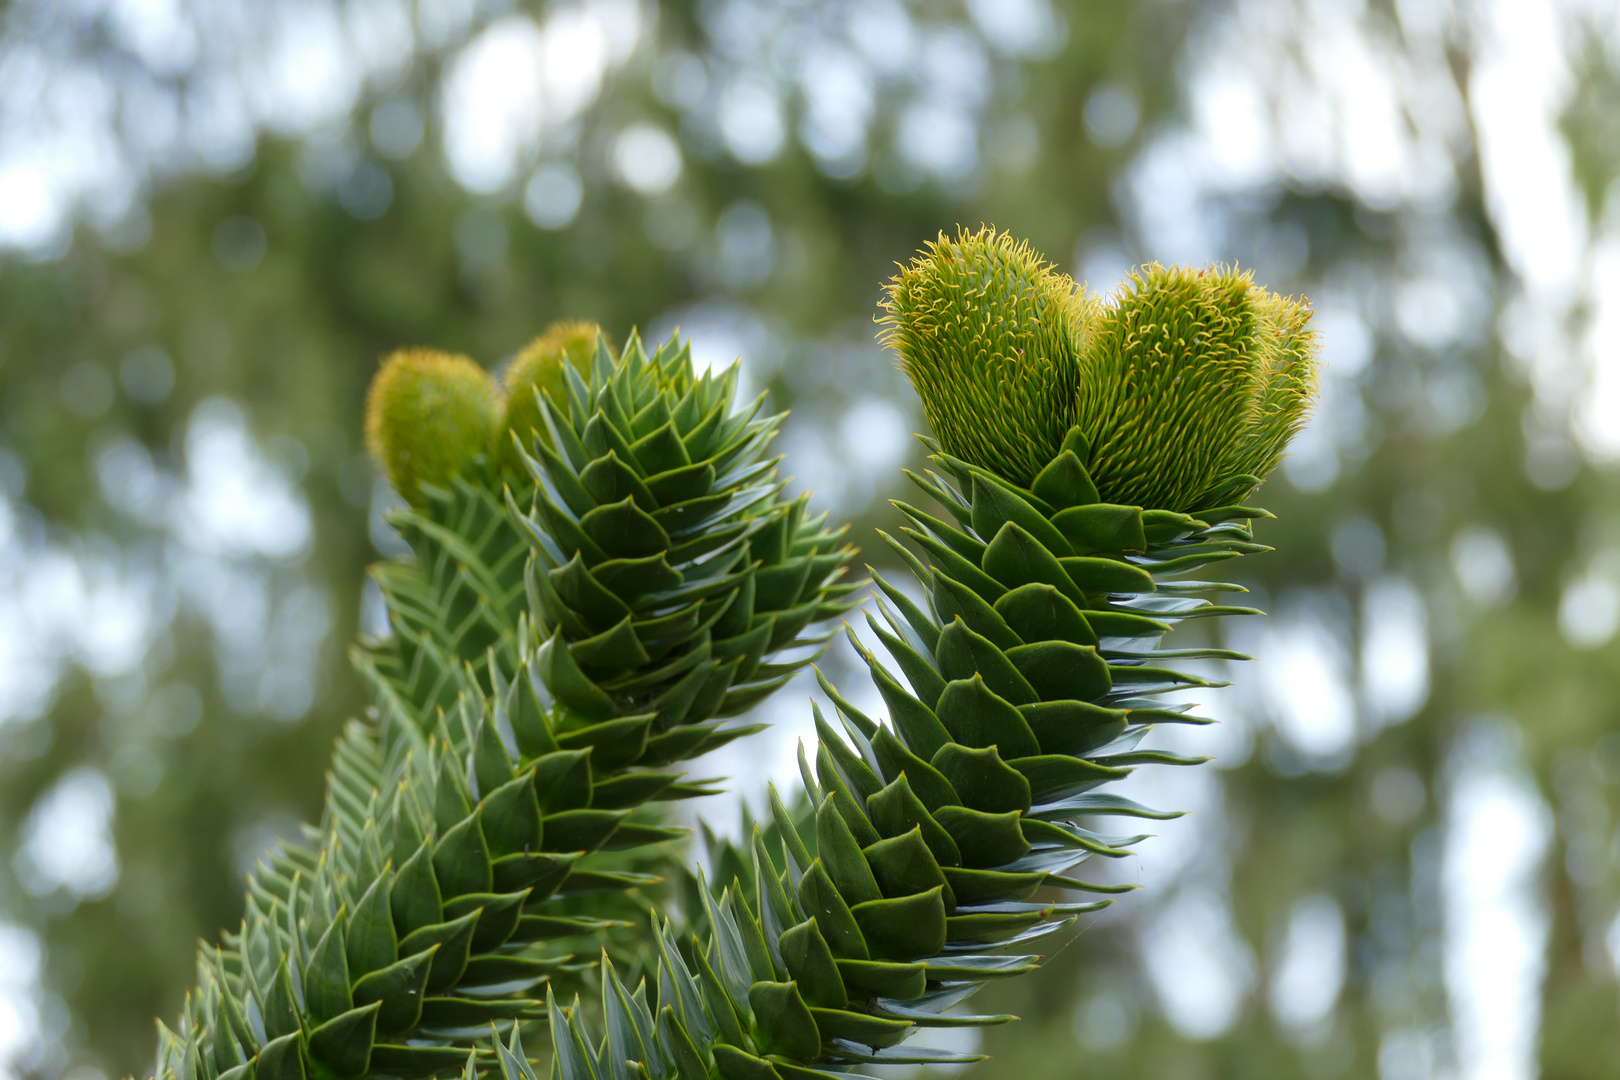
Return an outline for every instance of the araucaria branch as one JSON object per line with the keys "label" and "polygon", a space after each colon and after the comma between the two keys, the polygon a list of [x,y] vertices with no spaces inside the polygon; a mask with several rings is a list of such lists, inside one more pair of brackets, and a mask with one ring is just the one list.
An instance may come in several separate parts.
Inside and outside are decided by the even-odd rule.
{"label": "araucaria branch", "polygon": [[[1123,857],[1144,836],[1100,831],[1099,820],[1174,818],[1109,790],[1138,766],[1198,763],[1141,743],[1155,725],[1206,723],[1163,693],[1218,685],[1186,670],[1186,662],[1243,659],[1224,648],[1163,646],[1180,622],[1256,612],[1217,602],[1239,586],[1188,575],[1256,551],[1250,498],[1304,422],[1317,381],[1308,306],[1269,293],[1235,270],[1146,267],[1110,298],[1091,297],[1020,242],[988,228],[940,238],[889,283],[883,334],[922,400],[932,469],[907,474],[926,499],[894,503],[907,523],[886,540],[915,583],[904,587],[880,575],[868,625],[886,659],[849,631],[887,713],[870,715],[818,673],[834,714],[816,713],[817,747],[801,757],[802,792],[772,796],[770,821],[746,840],[748,872],[701,896],[703,934],[678,933],[673,912],[656,911],[639,948],[611,936],[653,903],[660,844],[680,834],[657,821],[652,804],[709,793],[669,768],[757,729],[730,721],[784,685],[831,637],[810,628],[859,602],[843,575],[854,549],[783,493],[765,449],[779,420],[735,403],[736,370],[698,375],[677,341],[647,355],[633,335],[617,357],[591,326],[558,326],[515,359],[500,389],[475,362],[419,349],[390,359],[373,388],[367,438],[408,507],[393,518],[415,556],[377,568],[393,634],[355,650],[376,707],[346,731],[334,760],[324,823],[254,873],[243,927],[200,956],[198,984],[175,1031],[164,1028],[156,1071],[161,1080],[350,1080],[491,1072],[521,1080],[787,1080],[839,1076],[862,1064],[963,1060],[908,1040],[920,1028],[1003,1023],[1012,1016],[963,1014],[955,1008],[987,983],[1034,969],[1037,944],[1128,888],[1084,874],[1087,861]],[[544,1019],[553,1055],[539,1070],[523,1049],[524,1024]],[[574,957],[593,935],[609,944],[599,960]],[[573,990],[587,985],[602,1007],[584,1010]]]}

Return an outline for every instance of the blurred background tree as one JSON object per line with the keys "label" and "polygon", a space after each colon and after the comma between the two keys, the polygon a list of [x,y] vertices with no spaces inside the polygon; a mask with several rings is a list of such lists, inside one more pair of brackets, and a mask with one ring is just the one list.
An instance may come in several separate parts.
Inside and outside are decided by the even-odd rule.
{"label": "blurred background tree", "polygon": [[[793,410],[780,449],[817,506],[851,519],[873,559],[922,418],[871,325],[881,280],[939,230],[993,220],[1103,292],[1139,261],[1239,261],[1273,289],[1312,297],[1328,363],[1326,398],[1283,473],[1263,492],[1275,554],[1244,562],[1265,620],[1232,630],[1232,645],[1263,657],[1210,705],[1224,724],[1177,738],[1179,748],[1218,755],[1217,768],[1139,777],[1146,802],[1192,809],[1115,873],[1151,887],[1082,927],[1038,976],[993,990],[1024,1022],[992,1033],[974,1077],[1620,1077],[1620,641],[1620,152],[1620,12],[1599,0],[1512,2],[881,0],[518,3],[511,0],[12,0],[0,18],[0,1059],[10,1076],[120,1076],[149,1068],[155,1015],[176,1012],[198,939],[236,922],[244,867],[318,808],[325,756],[338,724],[365,704],[344,652],[360,626],[381,627],[362,569],[399,546],[380,518],[392,498],[360,450],[360,398],[380,356],[400,344],[432,343],[496,366],[556,317],[661,337],[679,325],[706,364],[742,357],[748,383]],[[777,695],[753,753],[786,778],[812,683]],[[737,806],[717,798],[698,809],[715,828],[735,827]],[[860,688],[847,653],[831,654],[834,681]],[[753,767],[735,785],[757,801],[763,782]],[[738,750],[708,771],[743,773]]]}

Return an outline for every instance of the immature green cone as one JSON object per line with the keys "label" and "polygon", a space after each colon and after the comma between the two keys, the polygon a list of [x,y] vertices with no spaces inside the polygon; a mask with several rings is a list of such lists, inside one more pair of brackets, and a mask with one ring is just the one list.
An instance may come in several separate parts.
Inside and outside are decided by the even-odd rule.
{"label": "immature green cone", "polygon": [[1251,275],[1227,268],[1192,270],[1153,264],[1132,275],[1095,324],[1082,364],[1076,418],[1093,451],[1087,463],[1100,492],[1110,501],[1187,512],[1243,497],[1276,466],[1289,439],[1301,428],[1315,388],[1314,334],[1308,329],[1309,309],[1302,301],[1280,298],[1253,283]]}
{"label": "immature green cone", "polygon": [[502,389],[505,396],[505,410],[495,451],[508,477],[526,484],[530,482],[516,446],[506,432],[514,433],[523,446],[535,438],[547,440],[538,395],[547,395],[557,402],[566,401],[566,382],[563,365],[570,365],[582,376],[587,376],[601,330],[597,324],[575,321],[555,323],[517,354],[503,374]]}
{"label": "immature green cone", "polygon": [[497,414],[493,380],[485,370],[468,358],[422,348],[396,351],[385,360],[367,395],[365,430],[368,449],[400,495],[414,506],[423,506],[430,499],[426,486],[443,490],[490,448]]}
{"label": "immature green cone", "polygon": [[887,284],[883,342],[899,352],[902,366],[918,393],[933,432],[947,452],[1025,484],[1052,456],[1073,421],[1084,331],[1091,305],[1068,279],[1023,243],[987,227],[973,233],[960,230],[954,239],[941,236]]}

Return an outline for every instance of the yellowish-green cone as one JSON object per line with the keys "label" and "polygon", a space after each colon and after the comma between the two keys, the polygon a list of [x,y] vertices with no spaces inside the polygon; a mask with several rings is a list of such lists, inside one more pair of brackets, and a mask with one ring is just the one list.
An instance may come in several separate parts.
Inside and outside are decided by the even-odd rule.
{"label": "yellowish-green cone", "polygon": [[1025,487],[1056,454],[1071,426],[1078,426],[1091,448],[1086,465],[1104,502],[1187,512],[1242,498],[1276,466],[1288,442],[1302,425],[1316,391],[1315,337],[1305,302],[1272,294],[1232,268],[1196,270],[1151,265],[1130,276],[1114,297],[1100,303],[1010,235],[985,229],[938,240],[889,284],[883,341],[897,350],[942,450]]}
{"label": "yellowish-green cone", "polygon": [[467,469],[476,456],[488,452],[498,416],[494,382],[490,375],[472,359],[425,348],[398,350],[385,360],[368,391],[365,429],[368,449],[400,495],[414,505],[425,505],[422,484],[445,487],[453,476]]}
{"label": "yellowish-green cone", "polygon": [[1078,354],[1092,305],[1068,278],[1011,235],[986,227],[949,238],[943,234],[886,285],[882,341],[899,352],[902,367],[917,391],[933,433],[945,451],[1025,486],[1051,460],[1073,422],[1079,373]]}
{"label": "yellowish-green cone", "polygon": [[521,460],[508,432],[515,432],[527,449],[532,438],[547,439],[536,391],[548,394],[557,403],[566,402],[565,362],[571,364],[582,377],[587,377],[601,329],[595,322],[555,322],[517,354],[502,376],[502,388],[505,399],[505,411],[497,441],[496,456],[510,476],[526,477]]}
{"label": "yellowish-green cone", "polygon": [[1289,439],[1301,426],[1315,390],[1314,336],[1308,327],[1309,309],[1302,302],[1275,296],[1232,268],[1189,269],[1152,264],[1129,276],[1098,321],[1082,366],[1076,417],[1093,450],[1088,469],[1107,501],[1187,511],[1246,494],[1276,466]]}
{"label": "yellowish-green cone", "polygon": [[1310,327],[1311,309],[1303,299],[1280,296],[1251,285],[1251,295],[1274,346],[1265,389],[1247,439],[1233,450],[1229,470],[1263,478],[1278,464],[1289,442],[1302,428],[1318,392],[1317,332]]}

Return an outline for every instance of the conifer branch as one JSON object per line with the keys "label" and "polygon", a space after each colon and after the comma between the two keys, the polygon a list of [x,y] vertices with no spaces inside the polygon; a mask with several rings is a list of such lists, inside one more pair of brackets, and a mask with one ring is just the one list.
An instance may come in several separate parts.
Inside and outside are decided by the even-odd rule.
{"label": "conifer branch", "polygon": [[[566,365],[563,401],[534,390],[547,433],[516,453],[529,478],[522,505],[511,482],[494,498],[495,456],[472,435],[488,412],[475,399],[481,381],[463,364],[412,353],[385,368],[368,425],[374,447],[413,506],[398,516],[416,559],[380,570],[396,634],[356,653],[377,697],[369,722],[349,724],[335,754],[322,826],[273,855],[252,874],[243,926],[199,958],[199,981],[175,1030],[162,1029],[156,1075],[181,1080],[421,1077],[460,1069],[467,1042],[541,1012],[536,988],[577,966],[556,944],[614,926],[612,896],[656,883],[611,853],[647,849],[684,834],[634,815],[638,807],[709,792],[668,769],[757,729],[727,722],[776,689],[826,643],[809,625],[848,609],[856,585],[840,582],[854,550],[782,493],[766,450],[779,419],[734,406],[737,371],[697,376],[686,349],[673,341],[648,358],[633,336],[618,360],[598,337],[585,373]],[[460,411],[455,445],[432,445],[444,410]]]}
{"label": "conifer branch", "polygon": [[[1174,818],[1107,790],[1140,765],[1200,763],[1140,744],[1156,724],[1207,723],[1161,694],[1220,686],[1184,669],[1183,661],[1244,659],[1220,647],[1163,648],[1164,634],[1187,620],[1258,613],[1210,599],[1239,586],[1185,576],[1263,548],[1249,526],[1267,512],[1245,504],[1302,422],[1316,385],[1308,307],[1269,294],[1235,271],[1146,268],[1110,303],[1087,299],[1025,246],[984,229],[936,242],[890,286],[886,335],[925,404],[934,469],[910,477],[945,516],[899,501],[907,544],[885,534],[924,597],[880,577],[871,628],[887,661],[849,633],[889,713],[870,717],[823,677],[835,715],[816,713],[817,749],[799,760],[814,827],[801,828],[773,788],[770,828],[756,828],[725,889],[698,889],[706,932],[683,939],[657,910],[648,975],[632,990],[603,956],[600,1010],[559,1003],[548,981],[572,962],[543,943],[605,926],[610,900],[583,916],[557,898],[620,891],[646,882],[589,860],[592,852],[658,843],[670,833],[626,813],[646,801],[700,793],[662,769],[748,731],[724,722],[774,690],[827,639],[805,629],[854,603],[839,576],[852,550],[784,500],[763,452],[777,420],[730,407],[736,372],[698,377],[674,342],[647,358],[633,337],[617,361],[599,339],[588,361],[555,348],[538,370],[530,441],[513,448],[532,485],[527,507],[508,485],[502,517],[485,478],[513,468],[504,451],[476,450],[478,376],[456,362],[402,367],[397,386],[444,376],[456,387],[377,395],[405,425],[377,424],[375,442],[420,519],[405,519],[420,561],[381,575],[399,633],[394,653],[374,645],[363,656],[379,698],[375,717],[346,731],[330,778],[327,815],[311,846],[278,854],[251,881],[248,918],[223,949],[206,950],[178,1033],[164,1033],[157,1070],[164,1080],[300,1080],[500,1071],[505,1080],[537,1080],[518,1022],[547,1019],[555,1080],[808,1080],[867,1064],[972,1060],[909,1042],[919,1028],[1005,1023],[1013,1017],[955,1011],[987,982],[1033,970],[1036,945],[1129,888],[1071,876],[1088,861],[1124,857],[1145,835],[1099,831],[1097,820]],[[419,453],[405,443],[434,431],[428,401],[457,412],[447,443]],[[500,529],[515,530],[531,549],[520,574]]]}

